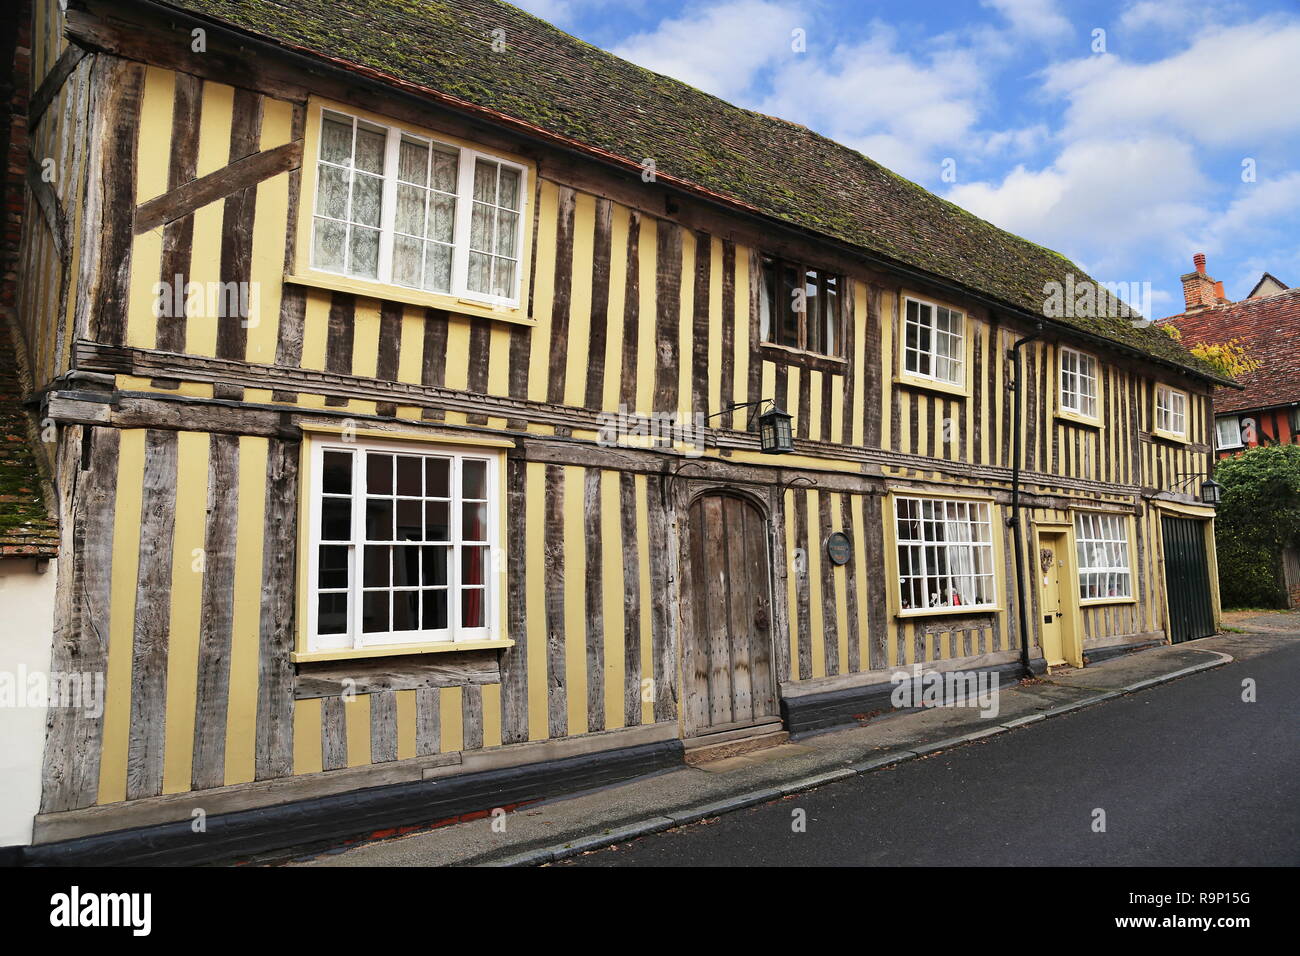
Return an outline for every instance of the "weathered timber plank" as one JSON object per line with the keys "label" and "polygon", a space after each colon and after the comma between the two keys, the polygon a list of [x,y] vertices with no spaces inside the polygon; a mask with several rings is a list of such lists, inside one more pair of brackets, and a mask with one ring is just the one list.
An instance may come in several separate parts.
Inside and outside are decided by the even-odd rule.
{"label": "weathered timber plank", "polygon": [[544,488],[544,539],[545,613],[547,640],[547,678],[548,728],[550,737],[567,736],[567,685],[565,667],[565,615],[564,486],[564,466],[546,465]]}
{"label": "weathered timber plank", "polygon": [[259,629],[259,668],[256,728],[255,779],[270,779],[290,775],[293,771],[293,709],[294,669],[290,659],[295,639],[295,556],[297,549],[298,462],[300,443],[273,439],[268,442],[263,549],[263,561]]}
{"label": "weathered timber plank", "polygon": [[586,647],[588,732],[605,730],[604,642],[602,509],[600,489],[602,471],[597,468],[584,468],[585,605],[586,628],[585,637]]}
{"label": "weathered timber plank", "polygon": [[551,319],[551,331],[547,388],[547,399],[553,403],[563,403],[565,395],[572,284],[574,223],[576,195],[572,187],[560,186],[558,192],[557,232]]}
{"label": "weathered timber plank", "polygon": [[596,198],[595,216],[592,284],[589,329],[589,354],[584,404],[588,408],[600,410],[604,407],[603,394],[606,373],[605,360],[608,333],[608,320],[610,289],[610,273],[612,253],[612,222],[613,204],[608,198]]}

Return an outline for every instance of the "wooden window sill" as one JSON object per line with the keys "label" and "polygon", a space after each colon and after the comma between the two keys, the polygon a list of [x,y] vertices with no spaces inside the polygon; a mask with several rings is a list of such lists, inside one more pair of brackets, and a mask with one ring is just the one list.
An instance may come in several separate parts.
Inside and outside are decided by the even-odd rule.
{"label": "wooden window sill", "polygon": [[1185,445],[1190,444],[1190,439],[1184,434],[1179,434],[1168,432],[1158,429],[1152,429],[1151,436],[1168,442]]}
{"label": "wooden window sill", "polygon": [[762,342],[759,347],[764,359],[775,361],[779,361],[834,374],[844,374],[849,366],[846,358],[813,352],[771,342]]}
{"label": "wooden window sill", "polygon": [[963,606],[942,608],[908,609],[899,610],[894,613],[894,617],[898,619],[905,619],[946,616],[996,614],[1003,610],[1001,606],[989,606]]}
{"label": "wooden window sill", "polygon": [[352,648],[323,651],[295,651],[290,653],[290,660],[294,663],[359,659],[422,654],[504,649],[514,646],[515,641],[508,639],[452,642],[418,643],[399,645],[386,645],[360,649]]}
{"label": "wooden window sill", "polygon": [[1099,430],[1103,430],[1105,426],[1100,418],[1091,418],[1066,411],[1057,411],[1056,418],[1064,423],[1089,427]]}
{"label": "wooden window sill", "polygon": [[964,384],[947,383],[936,380],[916,377],[904,374],[897,374],[893,380],[895,385],[965,398],[970,394]]}
{"label": "wooden window sill", "polygon": [[1098,598],[1080,599],[1080,606],[1084,607],[1129,604],[1136,604],[1136,598],[1132,597],[1106,597],[1104,598]]}

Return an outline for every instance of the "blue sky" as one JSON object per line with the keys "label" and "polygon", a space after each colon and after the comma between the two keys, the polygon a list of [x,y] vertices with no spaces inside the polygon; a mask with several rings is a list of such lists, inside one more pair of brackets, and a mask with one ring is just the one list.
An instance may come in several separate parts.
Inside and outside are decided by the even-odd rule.
{"label": "blue sky", "polygon": [[[1224,281],[1229,299],[1243,299],[1265,269],[1293,287],[1300,277],[1300,1],[1215,2],[1211,0],[707,0],[647,3],[642,0],[516,0],[518,5],[595,45],[745,106],[807,125],[856,149],[996,224],[1064,253],[1101,281],[1152,283],[1152,312],[1158,317],[1183,309],[1179,275],[1192,270],[1193,252],[1207,253],[1209,274]],[[800,29],[806,49],[793,50]]]}

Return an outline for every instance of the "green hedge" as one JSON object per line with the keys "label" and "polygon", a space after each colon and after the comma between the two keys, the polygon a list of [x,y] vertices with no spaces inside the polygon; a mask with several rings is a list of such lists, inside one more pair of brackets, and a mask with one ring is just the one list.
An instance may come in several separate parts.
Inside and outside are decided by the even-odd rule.
{"label": "green hedge", "polygon": [[1300,538],[1300,444],[1259,447],[1220,461],[1214,476],[1224,489],[1216,520],[1216,544],[1223,607],[1286,607],[1285,591],[1281,575],[1281,552],[1286,545]]}

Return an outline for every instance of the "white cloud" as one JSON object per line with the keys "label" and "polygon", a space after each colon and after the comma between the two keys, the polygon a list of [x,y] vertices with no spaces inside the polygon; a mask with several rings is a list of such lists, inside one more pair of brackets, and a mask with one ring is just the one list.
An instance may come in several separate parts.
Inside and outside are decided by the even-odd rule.
{"label": "white cloud", "polygon": [[1055,0],[981,0],[982,5],[993,8],[1008,20],[1013,30],[1032,38],[1045,40],[1058,39],[1069,36],[1075,31],[1070,21],[1058,11]]}
{"label": "white cloud", "polygon": [[665,74],[723,98],[737,99],[748,90],[759,72],[776,62],[797,56],[792,49],[792,30],[805,25],[797,7],[766,0],[732,0],[674,20],[663,20],[654,31],[631,36],[613,49],[615,54],[654,71]]}
{"label": "white cloud", "polygon": [[1181,53],[1150,63],[1129,62],[1111,53],[1057,64],[1046,71],[1045,92],[1067,98],[1065,134],[1071,138],[1089,135],[1122,135],[1160,130],[1182,134],[1209,145],[1250,147],[1262,138],[1300,133],[1300,111],[1294,108],[1294,95],[1300,84],[1300,22],[1266,18],[1248,24],[1204,29]]}
{"label": "white cloud", "polygon": [[1126,275],[1134,261],[1157,249],[1185,249],[1189,231],[1205,220],[1206,211],[1197,200],[1206,188],[1191,146],[1171,137],[1145,137],[1126,140],[1090,139],[1069,144],[1049,167],[1036,171],[1018,165],[999,183],[960,184],[947,193],[947,198],[999,226],[1070,255],[1106,281],[1154,281],[1162,277]]}

